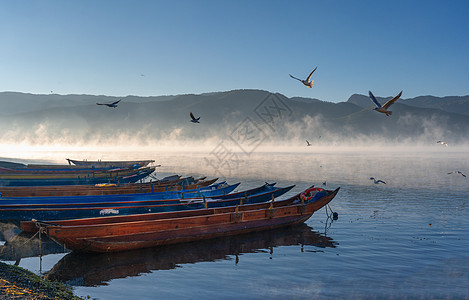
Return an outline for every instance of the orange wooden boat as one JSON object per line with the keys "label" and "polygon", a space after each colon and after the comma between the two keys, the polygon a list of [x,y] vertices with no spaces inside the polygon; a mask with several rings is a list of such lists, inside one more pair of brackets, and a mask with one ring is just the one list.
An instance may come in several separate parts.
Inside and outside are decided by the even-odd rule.
{"label": "orange wooden boat", "polygon": [[51,238],[71,250],[81,252],[115,252],[198,240],[276,228],[304,222],[311,217],[313,213],[329,203],[338,192],[339,188],[333,191],[316,188],[311,188],[288,199],[258,204],[250,204],[219,208],[213,208],[188,211],[125,216],[75,220],[73,225],[55,225],[36,222],[37,226]]}
{"label": "orange wooden boat", "polygon": [[[243,261],[242,254],[259,252],[270,248],[274,253],[279,246],[312,246],[326,248],[335,248],[337,243],[329,237],[318,233],[304,223],[296,225],[259,232],[245,234],[223,238],[197,241],[190,243],[179,244],[114,253],[106,253],[90,255],[73,252],[66,255],[49,270],[44,276],[49,280],[63,282],[72,282],[76,285],[94,287],[107,284],[114,279],[136,276],[140,274],[147,274],[153,271],[174,269],[186,264],[191,264],[203,262],[211,262],[225,260],[232,256],[236,256],[237,260]],[[40,256],[39,247],[28,247],[30,252],[35,251],[35,257]],[[15,261],[14,257],[5,260]],[[60,251],[60,247],[56,244],[56,248]],[[50,239],[41,239],[46,242]],[[5,251],[5,256],[10,254]]]}

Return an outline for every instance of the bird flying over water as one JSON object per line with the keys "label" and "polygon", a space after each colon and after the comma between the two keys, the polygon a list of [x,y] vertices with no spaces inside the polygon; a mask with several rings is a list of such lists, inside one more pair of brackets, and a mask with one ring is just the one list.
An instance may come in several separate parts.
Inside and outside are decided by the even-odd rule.
{"label": "bird flying over water", "polygon": [[95,103],[98,105],[104,105],[112,108],[116,108],[118,103],[122,100],[121,99],[112,103]]}
{"label": "bird flying over water", "polygon": [[398,100],[402,94],[402,91],[395,97],[389,100],[383,105],[380,104],[372,93],[373,92],[369,91],[369,96],[375,105],[377,106],[377,107],[373,109],[379,112],[387,115],[385,116],[388,116],[392,114],[392,111],[388,111],[388,108]]}
{"label": "bird flying over water", "polygon": [[201,117],[195,118],[195,117],[192,112],[190,112],[191,122],[196,123],[201,123],[199,122],[200,118]]}
{"label": "bird flying over water", "polygon": [[370,180],[373,180],[375,184],[377,184],[381,183],[385,184],[387,183],[381,180],[377,180],[373,177],[370,177]]}
{"label": "bird flying over water", "polygon": [[464,177],[468,177],[460,171],[456,170],[456,171],[449,172],[448,174],[450,174],[454,173],[462,175]]}
{"label": "bird flying over water", "polygon": [[437,141],[437,143],[444,145],[447,147],[448,147],[448,144],[446,142],[442,141]]}
{"label": "bird flying over water", "polygon": [[311,145],[308,140],[306,140],[307,146],[311,146]]}
{"label": "bird flying over water", "polygon": [[300,79],[295,77],[290,74],[288,75],[292,78],[297,80],[301,82],[306,86],[311,89],[314,84],[314,80],[311,80],[311,78],[313,74],[317,68],[317,66],[309,75],[305,80]]}

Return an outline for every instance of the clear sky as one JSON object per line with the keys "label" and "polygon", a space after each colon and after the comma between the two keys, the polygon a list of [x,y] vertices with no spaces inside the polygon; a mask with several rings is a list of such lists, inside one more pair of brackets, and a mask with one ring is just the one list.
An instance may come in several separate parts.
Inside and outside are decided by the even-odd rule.
{"label": "clear sky", "polygon": [[[100,0],[64,1],[60,0],[20,1],[0,0],[0,91],[13,91],[44,94],[88,94],[121,96],[132,95],[150,96],[225,91],[235,89],[261,89],[293,96],[311,97],[334,102],[345,101],[354,93],[367,94],[368,90],[381,97],[395,95],[403,89],[403,99],[423,95],[469,95],[469,1],[422,1],[418,0],[390,1],[244,1],[203,0],[199,1],[134,1]],[[310,90],[289,77],[289,73],[298,77],[306,77],[316,65],[315,86]]]}

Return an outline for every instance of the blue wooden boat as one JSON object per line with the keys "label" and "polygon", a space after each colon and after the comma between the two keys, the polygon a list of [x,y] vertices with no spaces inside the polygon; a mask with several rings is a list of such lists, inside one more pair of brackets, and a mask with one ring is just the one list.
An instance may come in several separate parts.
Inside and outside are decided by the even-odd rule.
{"label": "blue wooden boat", "polygon": [[[281,189],[270,184],[267,184],[256,188],[237,193],[206,197],[203,194],[202,197],[169,199],[154,199],[150,197],[140,198],[133,198],[121,197],[107,201],[93,201],[74,203],[61,203],[19,204],[14,204],[0,205],[0,209],[10,210],[13,209],[41,209],[72,208],[78,208],[83,207],[90,208],[95,207],[102,208],[107,207],[114,208],[118,206],[124,206],[155,205],[183,204],[202,203],[207,202],[207,206],[213,205],[211,203],[223,200],[229,204],[228,200],[234,200],[234,203],[242,203],[244,199],[269,192],[273,192]],[[294,186],[290,186],[282,190],[286,192]],[[275,194],[276,196],[280,196],[280,194]]]}
{"label": "blue wooden boat", "polygon": [[212,199],[208,198],[200,198],[185,202],[177,201],[158,200],[154,201],[148,200],[140,201],[122,202],[106,204],[95,204],[55,207],[56,206],[32,207],[24,207],[0,208],[0,219],[5,220],[29,220],[33,219],[50,220],[60,220],[69,219],[88,218],[113,215],[121,215],[155,213],[211,208],[258,203],[269,201],[286,193],[294,187],[294,185],[283,188],[269,188],[269,190],[262,193],[254,194],[246,197],[225,199],[221,198]]}
{"label": "blue wooden boat", "polygon": [[43,207],[51,205],[61,205],[63,204],[70,205],[95,203],[140,201],[147,200],[164,200],[207,197],[213,197],[225,195],[230,193],[238,187],[240,183],[230,185],[225,182],[221,182],[209,186],[191,190],[169,191],[163,192],[126,194],[114,195],[101,195],[79,196],[61,196],[39,197],[0,197],[0,208],[23,207]]}
{"label": "blue wooden boat", "polygon": [[251,189],[247,190],[220,196],[211,196],[211,198],[235,199],[257,194],[262,193],[264,192],[279,189],[275,187],[276,183],[267,183],[267,181],[264,185]]}

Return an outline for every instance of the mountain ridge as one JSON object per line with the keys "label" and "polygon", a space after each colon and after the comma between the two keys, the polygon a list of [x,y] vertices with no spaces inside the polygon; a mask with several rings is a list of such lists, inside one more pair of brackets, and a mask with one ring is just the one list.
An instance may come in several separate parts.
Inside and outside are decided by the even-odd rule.
{"label": "mountain ridge", "polygon": [[[389,117],[372,110],[373,104],[367,96],[354,94],[347,101],[335,103],[311,98],[293,97],[289,98],[279,93],[272,93],[262,90],[244,89],[223,92],[145,97],[132,96],[103,98],[99,96],[88,95],[82,96],[54,96],[52,100],[46,95],[37,96],[32,94],[13,95],[23,100],[17,106],[29,103],[29,107],[15,107],[14,103],[8,103],[12,109],[8,111],[2,110],[2,117],[0,121],[0,137],[4,140],[52,141],[77,140],[85,143],[91,140],[98,142],[138,137],[142,142],[169,139],[208,139],[218,136],[230,136],[246,120],[256,124],[273,140],[302,139],[314,133],[329,137],[330,142],[348,140],[352,142],[359,137],[371,140],[389,139],[393,140],[406,139],[449,139],[455,141],[466,141],[469,130],[469,115],[463,110],[467,96],[461,97],[464,101],[450,101],[451,105],[459,105],[459,113],[439,109],[437,104],[446,100],[432,98],[433,107],[417,107],[423,100],[411,101],[402,98],[392,106],[393,115]],[[94,102],[112,102],[118,99],[123,99],[117,108],[98,106]],[[189,112],[201,117],[201,124],[192,124],[189,120]],[[0,105],[5,104],[5,93],[0,93]],[[34,106],[30,103],[35,101],[29,98],[40,99]],[[383,103],[387,98],[378,97],[378,101]],[[59,99],[66,99],[64,104]]]}

